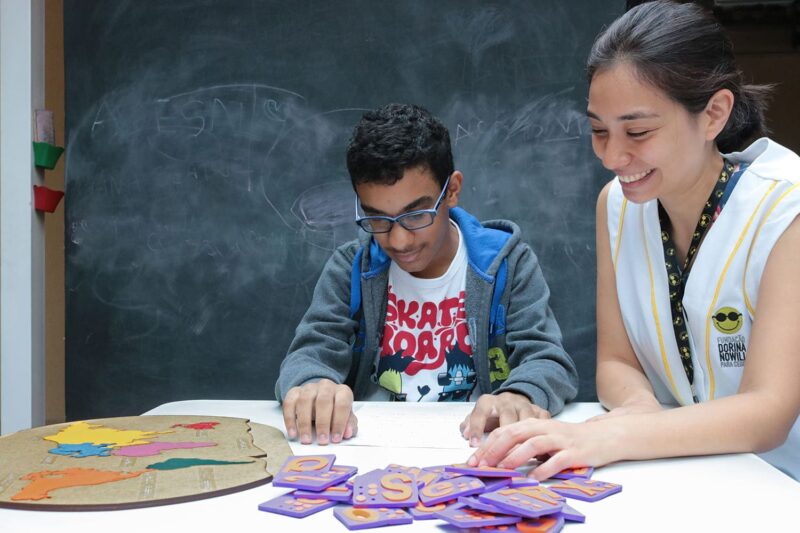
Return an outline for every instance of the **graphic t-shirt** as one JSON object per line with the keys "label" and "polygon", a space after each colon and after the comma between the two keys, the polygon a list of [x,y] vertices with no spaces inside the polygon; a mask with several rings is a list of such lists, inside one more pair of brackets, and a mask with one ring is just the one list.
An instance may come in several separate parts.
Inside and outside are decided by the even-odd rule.
{"label": "graphic t-shirt", "polygon": [[439,278],[429,279],[417,278],[392,263],[389,271],[387,312],[382,345],[376,371],[377,383],[392,394],[392,399],[399,401],[468,401],[476,388],[477,379],[472,358],[472,349],[465,312],[465,284],[467,268],[467,254],[460,229],[454,224],[458,231],[459,245],[456,253],[446,273]]}

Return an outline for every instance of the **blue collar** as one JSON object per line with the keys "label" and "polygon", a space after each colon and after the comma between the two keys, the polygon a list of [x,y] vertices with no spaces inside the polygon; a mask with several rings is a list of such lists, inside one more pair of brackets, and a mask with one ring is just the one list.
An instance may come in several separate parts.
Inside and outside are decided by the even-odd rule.
{"label": "blue collar", "polygon": [[[494,278],[486,273],[489,268],[506,243],[511,237],[510,233],[497,229],[484,227],[476,218],[462,208],[457,207],[449,209],[449,217],[459,226],[465,241],[469,264],[481,277],[490,282]],[[365,279],[373,277],[386,270],[391,262],[390,258],[378,244],[376,238],[371,238],[369,248],[370,259],[369,268],[363,275]]]}

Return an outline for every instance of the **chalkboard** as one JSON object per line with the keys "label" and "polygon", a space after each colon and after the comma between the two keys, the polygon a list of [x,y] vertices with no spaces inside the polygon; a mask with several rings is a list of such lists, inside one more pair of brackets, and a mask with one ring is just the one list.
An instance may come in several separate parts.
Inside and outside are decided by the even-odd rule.
{"label": "chalkboard", "polygon": [[597,193],[609,176],[592,154],[586,114],[585,58],[597,33],[624,10],[624,1],[568,0],[311,1],[171,0],[101,1],[65,0],[66,123],[66,406],[68,419],[136,414],[165,402],[201,398],[271,399],[278,369],[324,264],[335,246],[355,237],[353,198],[343,156],[352,127],[364,111],[394,101],[420,103],[442,119],[451,131],[457,168],[465,174],[461,205],[482,219],[507,218],[516,221],[537,253],[552,291],[552,306],[581,373],[581,399],[594,400],[595,317],[594,208]]}

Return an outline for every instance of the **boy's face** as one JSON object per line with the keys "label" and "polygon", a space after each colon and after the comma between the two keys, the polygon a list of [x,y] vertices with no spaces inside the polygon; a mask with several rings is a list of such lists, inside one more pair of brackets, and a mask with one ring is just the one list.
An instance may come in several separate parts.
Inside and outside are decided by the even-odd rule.
{"label": "boy's face", "polygon": [[[411,232],[395,222],[389,232],[373,234],[381,247],[399,267],[417,277],[424,278],[434,278],[445,274],[457,250],[458,244],[458,232],[449,222],[448,209],[457,206],[462,180],[461,172],[456,171],[451,175],[449,183],[432,225]],[[401,179],[391,185],[365,183],[355,186],[365,216],[396,216],[413,211],[433,208],[442,190],[431,170],[426,167],[407,168]]]}

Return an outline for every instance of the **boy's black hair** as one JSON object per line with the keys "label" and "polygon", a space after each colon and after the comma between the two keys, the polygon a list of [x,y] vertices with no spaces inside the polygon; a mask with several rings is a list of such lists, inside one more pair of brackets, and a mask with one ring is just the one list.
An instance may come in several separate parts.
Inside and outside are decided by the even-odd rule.
{"label": "boy's black hair", "polygon": [[429,169],[441,187],[454,171],[454,166],[449,133],[446,127],[427,110],[417,105],[392,103],[365,113],[356,125],[347,150],[347,166],[354,190],[357,184],[368,183],[391,185],[400,180],[407,169],[421,167]]}

